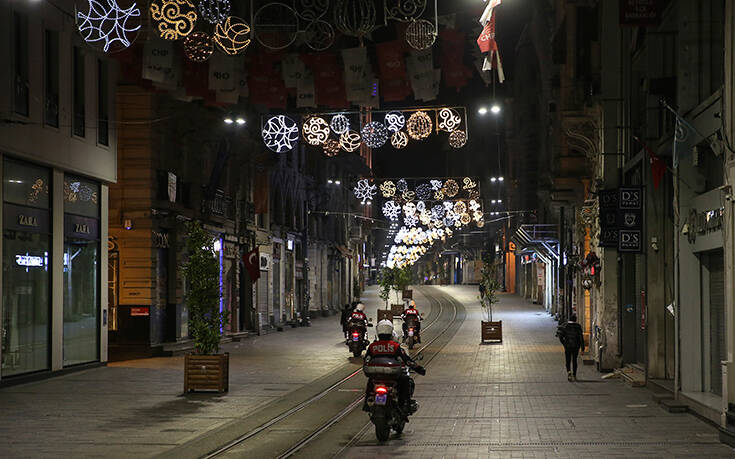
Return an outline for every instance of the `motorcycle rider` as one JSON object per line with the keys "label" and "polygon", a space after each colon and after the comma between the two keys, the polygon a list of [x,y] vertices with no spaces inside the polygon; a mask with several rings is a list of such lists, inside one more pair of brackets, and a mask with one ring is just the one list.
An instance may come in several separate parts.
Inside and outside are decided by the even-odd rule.
{"label": "motorcycle rider", "polygon": [[403,330],[403,339],[405,342],[408,332],[407,334],[408,322],[412,320],[415,324],[415,332],[416,342],[420,343],[421,341],[420,328],[421,330],[421,317],[419,311],[417,310],[415,301],[411,299],[411,305],[410,303],[409,308],[404,311],[402,315],[403,322],[402,326]]}
{"label": "motorcycle rider", "polygon": [[368,319],[364,312],[364,304],[358,303],[350,316],[349,321],[350,325],[355,325],[361,328],[362,333],[361,335],[363,339],[366,337]]}
{"label": "motorcycle rider", "polygon": [[[414,361],[401,347],[399,343],[393,340],[394,334],[394,329],[392,321],[385,319],[379,322],[376,328],[378,340],[371,343],[367,350],[365,358],[365,363],[369,363],[371,359],[380,357],[400,360],[421,375],[425,375],[425,369]],[[403,373],[398,377],[399,407],[405,413],[410,413],[411,397],[411,377]],[[366,388],[366,395],[363,407],[363,411],[370,411],[367,402],[367,396],[373,391],[373,382],[369,378]]]}

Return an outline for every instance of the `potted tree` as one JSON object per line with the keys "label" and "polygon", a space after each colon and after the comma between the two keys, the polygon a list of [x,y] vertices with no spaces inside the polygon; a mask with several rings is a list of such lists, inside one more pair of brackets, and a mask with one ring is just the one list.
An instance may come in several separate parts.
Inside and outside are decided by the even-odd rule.
{"label": "potted tree", "polygon": [[184,393],[199,390],[215,390],[222,392],[228,391],[229,371],[229,353],[219,353],[221,333],[229,321],[229,312],[220,310],[219,262],[215,256],[213,237],[197,222],[189,222],[187,226],[187,238],[188,260],[183,266],[183,272],[189,288],[186,297],[189,314],[189,325],[195,346],[195,352],[185,355],[185,370]]}
{"label": "potted tree", "polygon": [[481,277],[479,289],[481,293],[479,297],[484,316],[481,325],[481,342],[492,341],[502,342],[502,321],[493,321],[493,310],[494,304],[499,302],[497,295],[497,291],[500,287],[500,283],[496,279],[494,266],[489,261],[485,261],[481,273]]}

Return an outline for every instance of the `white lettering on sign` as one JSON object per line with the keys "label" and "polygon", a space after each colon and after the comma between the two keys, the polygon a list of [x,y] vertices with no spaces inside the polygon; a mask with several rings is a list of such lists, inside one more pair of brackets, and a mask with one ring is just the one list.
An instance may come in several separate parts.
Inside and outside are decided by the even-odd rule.
{"label": "white lettering on sign", "polygon": [[388,354],[395,353],[396,349],[394,344],[390,343],[384,344],[380,343],[382,344],[374,344],[370,347],[372,347],[372,351],[377,353]]}
{"label": "white lettering on sign", "polygon": [[74,232],[76,233],[83,234],[90,234],[90,230],[88,225],[84,224],[75,224],[75,228]]}
{"label": "white lettering on sign", "polygon": [[20,266],[31,267],[44,267],[44,259],[38,256],[22,255],[15,255],[16,264]]}
{"label": "white lettering on sign", "polygon": [[21,226],[37,227],[38,223],[36,217],[34,216],[19,215],[18,218],[18,224]]}

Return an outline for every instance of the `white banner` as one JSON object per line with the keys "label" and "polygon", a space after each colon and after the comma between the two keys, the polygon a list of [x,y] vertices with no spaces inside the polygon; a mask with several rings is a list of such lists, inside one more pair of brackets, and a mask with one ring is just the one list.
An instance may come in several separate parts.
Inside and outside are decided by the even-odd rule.
{"label": "white banner", "polygon": [[297,108],[316,107],[315,96],[314,78],[312,74],[307,74],[298,81],[297,90]]}
{"label": "white banner", "polygon": [[173,69],[174,55],[173,42],[164,40],[150,40],[145,42],[143,52],[142,78],[161,83],[169,83],[171,78],[171,73]]}
{"label": "white banner", "polygon": [[221,53],[216,53],[209,59],[209,66],[208,89],[213,90],[234,91],[238,77],[237,73],[239,73],[236,69],[238,65],[242,67],[242,60],[240,59],[227,56]]}
{"label": "white banner", "polygon": [[346,96],[348,100],[356,104],[360,104],[364,101],[369,101],[371,92],[370,92],[372,77],[370,63],[368,59],[366,48],[350,48],[342,51],[344,67],[345,84]]}
{"label": "white banner", "polygon": [[306,68],[304,63],[300,58],[298,54],[288,54],[282,61],[282,74],[286,88],[297,88],[300,80],[306,72]]}
{"label": "white banner", "polygon": [[435,71],[433,67],[433,62],[432,49],[416,51],[409,54],[406,61],[409,78],[414,94],[414,98],[421,99],[420,95],[424,95],[434,86]]}

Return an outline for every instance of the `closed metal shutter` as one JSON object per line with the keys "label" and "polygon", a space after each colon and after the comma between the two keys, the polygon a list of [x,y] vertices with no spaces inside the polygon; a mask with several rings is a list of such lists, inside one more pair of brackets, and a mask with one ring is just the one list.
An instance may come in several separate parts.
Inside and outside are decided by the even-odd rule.
{"label": "closed metal shutter", "polygon": [[708,255],[709,283],[709,293],[710,303],[709,307],[710,315],[710,360],[711,392],[720,395],[722,394],[722,375],[720,362],[725,359],[726,348],[724,316],[724,255],[722,251],[718,251]]}
{"label": "closed metal shutter", "polygon": [[268,324],[268,311],[269,289],[269,271],[261,271],[261,275],[257,282],[257,308],[259,324],[261,327]]}

